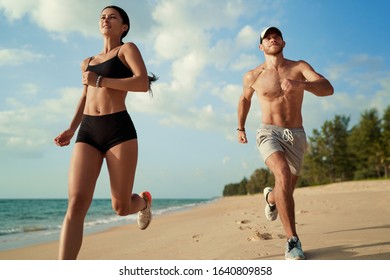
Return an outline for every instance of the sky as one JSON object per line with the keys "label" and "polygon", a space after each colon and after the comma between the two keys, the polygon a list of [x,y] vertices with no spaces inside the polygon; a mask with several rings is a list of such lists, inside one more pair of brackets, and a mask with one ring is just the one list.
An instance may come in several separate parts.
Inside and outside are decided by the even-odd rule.
{"label": "sky", "polygon": [[[389,2],[380,0],[363,1],[345,0],[314,1],[310,0],[217,0],[213,1],[201,0],[184,1],[178,0],[119,0],[115,1],[97,0],[0,0],[0,198],[66,198],[68,169],[74,144],[61,148],[54,145],[53,139],[69,126],[82,91],[80,61],[103,51],[103,42],[98,26],[101,9],[108,5],[118,5],[128,12],[131,22],[131,29],[124,41],[135,43],[140,50],[149,72],[155,73],[160,79],[153,86],[153,99],[146,93],[129,92],[126,104],[138,132],[139,154],[134,193],[149,189],[155,198],[209,198],[221,196],[225,184],[240,182],[244,177],[249,178],[256,168],[266,168],[256,148],[255,134],[261,119],[257,98],[253,100],[246,126],[249,143],[245,145],[237,143],[237,101],[242,92],[242,76],[265,60],[258,47],[260,31],[268,26],[278,26],[282,31],[285,42],[284,57],[294,60],[305,60],[319,73],[329,79],[336,91],[331,97],[317,97],[306,91],[302,112],[306,131],[309,136],[337,114],[351,117],[350,126],[357,123],[362,112],[375,107],[380,114],[390,105]],[[95,191],[95,198],[110,198],[110,190],[107,169],[104,164]]]}

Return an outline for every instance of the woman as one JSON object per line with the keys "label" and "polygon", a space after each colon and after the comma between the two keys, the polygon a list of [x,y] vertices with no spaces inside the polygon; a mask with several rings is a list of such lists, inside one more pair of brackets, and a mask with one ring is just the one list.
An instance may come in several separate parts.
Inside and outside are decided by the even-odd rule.
{"label": "woman", "polygon": [[105,157],[110,178],[112,207],[119,216],[124,216],[138,212],[138,226],[142,229],[147,229],[152,217],[150,208],[152,200],[150,193],[145,191],[140,194],[132,194],[138,152],[137,135],[132,121],[126,110],[125,99],[128,91],[147,92],[150,88],[150,82],[155,81],[155,77],[149,77],[141,55],[136,45],[132,43],[123,43],[122,39],[126,36],[130,27],[129,18],[124,10],[115,6],[108,6],[102,10],[99,26],[104,39],[103,52],[93,57],[85,59],[82,63],[82,75],[83,91],[74,116],[69,128],[54,139],[57,146],[67,146],[81,122],[70,164],[68,190],[69,199],[67,212],[64,219],[60,240],[59,259],[76,259],[82,243],[84,220],[92,200],[96,183]]}

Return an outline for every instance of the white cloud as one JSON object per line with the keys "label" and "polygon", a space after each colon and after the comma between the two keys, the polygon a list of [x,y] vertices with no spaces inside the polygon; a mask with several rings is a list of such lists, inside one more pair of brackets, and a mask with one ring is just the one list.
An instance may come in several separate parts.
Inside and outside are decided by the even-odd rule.
{"label": "white cloud", "polygon": [[228,84],[219,88],[215,87],[213,91],[213,94],[219,97],[224,103],[228,104],[233,107],[237,107],[239,96],[241,95],[242,91],[242,86],[240,85],[232,84]]}
{"label": "white cloud", "polygon": [[217,69],[215,70],[220,70],[224,71],[228,68],[232,58],[237,52],[233,42],[232,39],[228,38],[221,38],[204,53],[207,55],[207,61]]}
{"label": "white cloud", "polygon": [[[0,0],[0,9],[4,9],[4,15],[11,21],[17,20],[27,15],[29,16],[31,20],[39,26],[51,32],[66,34],[76,31],[86,35],[90,33],[96,33],[100,10],[100,6],[96,5],[96,1],[90,0],[79,1],[77,0],[67,0],[65,4],[63,1],[43,0],[30,0],[18,1]],[[108,3],[108,1],[104,1],[103,3]]]}
{"label": "white cloud", "polygon": [[[73,115],[78,98],[80,97],[81,89],[75,88],[67,88],[60,91],[59,98],[44,100],[35,106],[31,106],[24,101],[19,100],[15,98],[11,98],[7,99],[7,104],[11,109],[0,111],[0,151],[4,154],[11,154],[15,153],[21,155],[39,155],[47,144],[52,142],[56,134],[62,131],[53,131],[53,127],[59,127],[59,130],[65,129]],[[64,126],[62,129],[59,124]]]}
{"label": "white cloud", "polygon": [[4,14],[8,20],[13,21],[19,19],[36,7],[38,1],[34,0],[15,1],[13,0],[0,0],[0,10],[4,10]]}
{"label": "white cloud", "polygon": [[[201,92],[196,84],[198,78],[204,67],[205,63],[204,59],[199,52],[192,51],[185,56],[172,62],[172,80],[168,83],[157,82],[153,87],[154,96],[152,99],[146,98],[143,94],[135,93],[130,93],[128,96],[128,107],[132,108],[132,110],[154,114],[169,115],[168,119],[177,120],[172,123],[183,123],[184,118],[182,117],[188,112],[186,110],[198,99],[201,94]],[[166,124],[171,122],[165,121]],[[180,118],[176,118],[179,114]]]}
{"label": "white cloud", "polygon": [[189,111],[191,118],[191,122],[195,122],[192,124],[198,129],[202,130],[211,129],[214,127],[213,122],[216,116],[212,104],[207,105],[200,108],[190,108]]}
{"label": "white cloud", "polygon": [[222,160],[222,164],[225,165],[226,165],[230,162],[231,158],[229,156],[225,156]]}
{"label": "white cloud", "polygon": [[363,54],[358,54],[347,57],[343,56],[337,63],[326,69],[327,75],[325,75],[332,83],[335,89],[334,95],[330,97],[319,98],[309,93],[305,95],[303,110],[304,122],[309,134],[313,128],[317,128],[323,125],[324,120],[332,120],[336,114],[351,117],[350,125],[354,125],[358,122],[361,113],[370,108],[375,108],[381,113],[388,104],[388,99],[390,88],[390,73],[387,71],[383,71],[384,67],[384,59],[380,57]]}
{"label": "white cloud", "polygon": [[34,124],[39,119],[36,119],[36,114],[30,110],[22,108],[14,111],[0,111],[0,150],[3,154],[8,153],[24,153],[29,154],[38,152],[42,149],[42,145],[46,143],[44,135],[46,134],[45,130],[37,128]]}
{"label": "white cloud", "polygon": [[[80,32],[84,34],[88,34],[96,31],[98,20],[99,7],[92,1],[86,1],[68,0],[65,6],[63,2],[46,0],[39,3],[34,10],[33,8],[31,15],[33,20],[40,26],[51,32],[68,33],[74,31]],[[90,23],[95,22],[95,25]]]}
{"label": "white cloud", "polygon": [[[225,97],[212,94],[217,89],[213,81],[217,79],[218,71],[225,71],[237,49],[237,45],[233,38],[221,36],[220,32],[226,29],[235,29],[239,18],[245,14],[247,7],[239,1],[159,1],[152,14],[157,25],[153,28],[154,35],[154,46],[158,59],[167,61],[170,66],[170,75],[167,82],[157,82],[153,87],[154,97],[151,102],[139,95],[131,95],[129,103],[132,109],[145,111],[162,115],[161,124],[173,126],[175,125],[196,127],[200,129],[208,129],[222,123],[226,114],[218,112],[225,107],[225,101],[229,107],[232,102]],[[240,37],[249,36],[250,28],[246,28],[241,33]],[[205,105],[201,100],[209,100],[213,95],[218,98]],[[240,94],[240,90],[234,94]],[[234,104],[238,98],[234,98]],[[221,129],[221,125],[216,129]]]}
{"label": "white cloud", "polygon": [[[240,0],[228,1],[221,0],[215,1],[174,1],[137,2],[137,16],[134,20],[134,26],[150,25],[144,24],[153,17],[156,24],[151,30],[156,36],[148,38],[153,38],[157,56],[171,61],[171,68],[172,80],[164,84],[159,83],[155,85],[155,97],[152,101],[154,106],[162,108],[156,112],[171,112],[167,114],[183,113],[182,107],[184,102],[191,104],[209,92],[205,85],[199,85],[199,77],[204,76],[206,67],[210,66],[225,67],[230,63],[233,51],[239,46],[245,46],[245,41],[257,32],[249,26],[239,27],[238,23],[240,18],[254,13],[252,8],[264,9],[267,5],[258,5],[258,1],[248,1],[244,2]],[[97,32],[97,15],[102,7],[110,1],[104,1],[100,7],[95,1],[91,0],[82,1],[74,0],[67,1],[66,6],[62,1],[44,0],[37,1],[35,0],[18,2],[0,0],[0,6],[11,21],[27,15],[35,23],[58,36],[65,36],[72,32],[79,32],[88,35]],[[148,111],[150,107],[150,100],[140,95],[134,95],[130,98],[143,106],[136,106],[141,110]],[[237,62],[233,65],[233,69],[242,69],[252,60],[243,54]],[[118,5],[127,10],[132,20],[134,1],[118,1]],[[233,30],[233,28],[239,28],[237,39],[219,36],[220,31]],[[151,14],[150,7],[155,7]],[[147,34],[148,29],[142,31]],[[165,97],[159,97],[159,93]],[[148,12],[152,16],[147,16]]]}
{"label": "white cloud", "polygon": [[45,58],[46,57],[42,54],[36,53],[26,50],[22,49],[0,49],[0,66],[11,65],[13,66],[22,64],[41,60]]}
{"label": "white cloud", "polygon": [[31,96],[35,96],[38,92],[39,88],[36,84],[31,83],[27,83],[22,85],[23,92],[27,95]]}
{"label": "white cloud", "polygon": [[213,108],[211,104],[201,107],[192,107],[187,110],[184,109],[182,114],[171,114],[161,119],[160,123],[164,125],[171,126],[179,125],[185,127],[192,127],[201,130],[206,130],[215,127],[216,116]]}
{"label": "white cloud", "polygon": [[208,52],[212,44],[212,38],[211,34],[217,30],[225,28],[230,28],[237,24],[238,19],[244,12],[245,6],[240,4],[240,1],[179,1],[160,1],[153,12],[153,18],[157,23],[155,32],[156,36],[155,45],[155,50],[160,57],[164,59],[172,59],[180,57],[193,50]]}
{"label": "white cloud", "polygon": [[175,20],[175,16],[173,15],[168,18],[170,19],[159,22],[159,27],[156,31],[155,50],[158,56],[162,59],[170,60],[179,58],[191,51],[195,50],[199,51],[204,50],[207,46],[207,40],[208,42],[207,34],[201,29],[197,26],[193,26],[192,23],[186,24],[182,24],[179,22],[175,25],[170,24],[170,20]]}
{"label": "white cloud", "polygon": [[366,54],[361,54],[359,55],[354,55],[339,63],[333,65],[327,69],[328,74],[327,78],[332,81],[338,81],[345,82],[350,85],[358,88],[360,87],[367,88],[367,86],[371,87],[373,84],[377,84],[379,80],[383,78],[386,74],[383,70],[384,64],[383,58],[375,56],[371,56]]}
{"label": "white cloud", "polygon": [[173,62],[172,66],[173,84],[174,82],[173,89],[184,91],[181,93],[186,95],[185,91],[188,91],[194,88],[195,84],[199,75],[204,68],[205,64],[204,58],[202,54],[196,51],[192,51],[183,57]]}
{"label": "white cloud", "polygon": [[[162,125],[193,127],[204,130],[222,131],[229,139],[236,141],[235,134],[231,132],[231,127],[235,127],[237,122],[236,110],[238,98],[241,93],[241,78],[244,72],[257,66],[262,58],[257,54],[259,30],[270,22],[272,16],[265,16],[255,20],[247,20],[255,14],[264,13],[269,9],[281,10],[277,1],[263,1],[261,6],[258,1],[184,1],[174,0],[172,1],[143,1],[137,4],[138,15],[132,8],[134,1],[118,1],[118,5],[124,8],[129,13],[136,35],[147,37],[151,41],[147,46],[153,46],[155,51],[152,60],[168,66],[163,68],[164,82],[159,81],[153,85],[154,95],[152,99],[145,94],[129,93],[127,103],[131,110],[159,116]],[[66,5],[59,1],[46,0],[36,1],[22,1],[24,5],[0,0],[0,5],[9,19],[17,19],[27,15],[41,27],[60,36],[66,36],[72,32],[78,32],[85,35],[98,34],[97,22],[100,11],[103,6],[96,5],[96,1],[68,1]],[[318,106],[325,115],[343,111],[348,112],[353,109],[356,102],[360,104],[371,103],[376,107],[385,102],[386,90],[378,91],[376,98],[356,98],[361,92],[356,90],[355,99],[351,103],[350,94],[337,92],[332,98],[319,99],[314,97],[305,101],[304,114],[309,115],[318,113]],[[362,77],[369,74],[364,69],[367,65],[376,74],[382,65],[380,58],[361,55],[354,57],[329,69],[329,80],[344,81],[357,89],[366,80]],[[58,117],[59,112],[70,118],[74,111],[75,101],[79,94],[65,94],[65,89],[59,99],[50,99],[40,103],[47,115]],[[34,53],[24,53],[24,59],[16,60],[16,51],[11,54],[4,54],[6,60],[0,59],[0,63],[19,63],[23,61],[31,61],[44,58]],[[246,125],[254,130],[260,123],[261,114],[258,104],[254,102]],[[16,99],[8,99],[8,104],[21,109],[25,104]],[[370,79],[370,86],[384,78],[382,73],[378,78]],[[239,75],[239,82],[235,83],[229,80],[234,75]],[[355,76],[349,74],[355,69],[360,69]],[[239,27],[241,19],[245,24]],[[315,118],[309,117],[314,124]],[[39,118],[46,118],[43,113]],[[323,120],[323,115],[317,117]],[[19,58],[21,52],[17,50]]]}
{"label": "white cloud", "polygon": [[254,68],[258,66],[260,62],[260,60],[259,56],[253,55],[244,54],[240,54],[240,55],[237,59],[233,61],[231,67],[233,70],[240,71],[247,71]]}
{"label": "white cloud", "polygon": [[244,160],[244,162],[243,160],[241,164],[243,169],[245,169],[252,168],[252,167],[248,162]]}
{"label": "white cloud", "polygon": [[59,91],[59,98],[47,99],[43,100],[43,101],[39,107],[39,109],[44,111],[45,116],[52,114],[56,116],[55,120],[56,119],[69,119],[73,116],[77,103],[81,96],[82,88],[64,88]]}
{"label": "white cloud", "polygon": [[240,47],[251,49],[255,48],[259,43],[259,32],[252,27],[248,25],[245,25],[239,32],[236,38],[236,44]]}
{"label": "white cloud", "polygon": [[333,120],[335,115],[341,115],[351,117],[350,126],[355,125],[359,120],[361,113],[368,109],[373,108],[377,109],[381,114],[389,105],[390,77],[390,73],[381,73],[388,76],[378,82],[379,89],[374,91],[372,87],[369,92],[360,93],[359,89],[349,92],[336,91],[333,96],[320,98],[308,93],[305,95],[304,104],[302,112],[307,133],[311,135],[312,129],[322,127],[324,120]]}
{"label": "white cloud", "polygon": [[[0,0],[0,10],[9,21],[19,20],[26,16],[34,23],[40,27],[52,33],[52,38],[67,41],[67,36],[73,32],[81,33],[85,36],[90,36],[94,37],[99,36],[99,32],[98,25],[100,12],[105,6],[113,4],[110,0],[99,0],[99,2],[92,0],[85,0],[81,1],[77,0],[58,1],[52,0],[25,0],[21,1],[7,0]],[[128,37],[134,34],[138,37],[147,37],[147,31],[151,26],[150,5],[153,4],[149,1],[127,1],[117,1],[116,5],[121,6],[128,13],[131,23],[131,29]],[[137,9],[132,8],[137,4]]]}

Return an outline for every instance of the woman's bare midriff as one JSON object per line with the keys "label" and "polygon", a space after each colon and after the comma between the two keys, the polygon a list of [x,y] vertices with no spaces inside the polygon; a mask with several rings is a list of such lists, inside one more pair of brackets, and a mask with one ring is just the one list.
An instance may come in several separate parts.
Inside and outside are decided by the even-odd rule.
{"label": "woman's bare midriff", "polygon": [[113,89],[107,90],[107,88],[89,88],[87,94],[87,98],[86,105],[84,110],[84,114],[89,115],[97,116],[110,114],[126,110],[125,100],[127,92],[112,90]]}

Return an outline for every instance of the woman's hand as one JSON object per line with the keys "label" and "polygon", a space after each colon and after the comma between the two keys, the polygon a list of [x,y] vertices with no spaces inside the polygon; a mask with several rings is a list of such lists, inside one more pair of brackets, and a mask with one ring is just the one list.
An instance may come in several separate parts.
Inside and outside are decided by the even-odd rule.
{"label": "woman's hand", "polygon": [[55,144],[60,147],[67,146],[69,145],[72,138],[74,134],[74,131],[69,129],[66,130],[57,136],[54,140]]}
{"label": "woman's hand", "polygon": [[96,83],[98,76],[95,72],[90,71],[86,71],[82,73],[82,81],[83,85],[86,85],[96,87]]}

